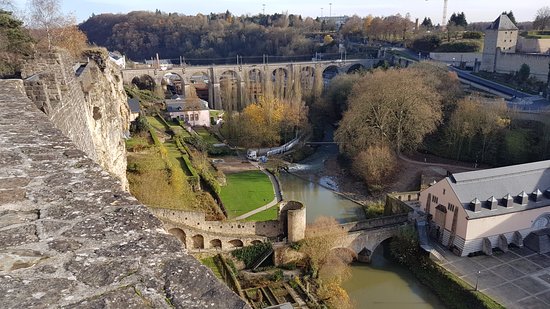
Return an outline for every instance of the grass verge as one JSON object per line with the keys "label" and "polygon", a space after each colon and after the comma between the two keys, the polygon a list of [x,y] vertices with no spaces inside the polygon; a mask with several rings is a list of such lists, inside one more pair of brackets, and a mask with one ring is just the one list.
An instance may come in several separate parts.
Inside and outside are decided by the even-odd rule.
{"label": "grass verge", "polygon": [[274,193],[272,185],[267,175],[260,171],[249,171],[240,173],[226,174],[226,181],[227,185],[221,188],[220,196],[228,213],[229,218],[234,218],[253,210],[266,204],[273,200],[274,196]]}
{"label": "grass verge", "polygon": [[265,221],[276,220],[278,216],[278,207],[277,205],[251,216],[244,219],[246,221],[253,221],[258,222]]}

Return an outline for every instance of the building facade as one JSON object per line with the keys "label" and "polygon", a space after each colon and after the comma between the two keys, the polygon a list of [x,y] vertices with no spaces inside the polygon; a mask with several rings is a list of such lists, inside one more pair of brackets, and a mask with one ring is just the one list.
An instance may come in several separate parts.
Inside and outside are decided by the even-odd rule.
{"label": "building facade", "polygon": [[533,232],[550,227],[550,160],[525,164],[463,173],[453,174],[434,184],[420,193],[421,209],[428,214],[430,229],[430,235],[442,244],[450,248],[456,253],[461,256],[480,251],[490,254],[495,247],[505,251],[511,243],[519,246],[523,246],[523,239],[527,237]]}
{"label": "building facade", "polygon": [[191,126],[201,126],[210,127],[211,123],[208,102],[198,98],[186,98],[184,99],[180,98],[178,99],[166,100],[166,117],[170,120],[179,119]]}
{"label": "building facade", "polygon": [[484,42],[482,63],[481,64],[481,70],[492,72],[495,72],[496,62],[496,54],[500,51],[510,53],[515,53],[517,44],[518,30],[514,23],[510,20],[506,14],[502,14],[486,29]]}

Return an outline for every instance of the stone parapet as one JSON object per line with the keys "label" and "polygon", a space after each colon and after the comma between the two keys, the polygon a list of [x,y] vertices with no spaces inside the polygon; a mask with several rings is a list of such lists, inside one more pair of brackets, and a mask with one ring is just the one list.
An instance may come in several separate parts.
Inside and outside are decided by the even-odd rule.
{"label": "stone parapet", "polygon": [[187,254],[178,240],[164,231],[162,223],[134,198],[122,189],[119,182],[77,148],[71,140],[64,136],[26,96],[23,82],[19,80],[0,80],[0,302],[2,308],[150,308],[247,308],[247,304],[217,280],[211,271]]}

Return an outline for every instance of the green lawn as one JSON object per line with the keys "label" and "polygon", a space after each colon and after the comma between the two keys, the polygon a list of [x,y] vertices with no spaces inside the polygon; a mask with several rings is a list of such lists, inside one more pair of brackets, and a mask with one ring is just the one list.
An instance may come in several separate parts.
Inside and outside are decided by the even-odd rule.
{"label": "green lawn", "polygon": [[151,116],[147,116],[147,119],[150,125],[154,127],[154,128],[163,132],[167,131],[166,130],[166,128],[164,124],[156,117]]}
{"label": "green lawn", "polygon": [[194,129],[205,142],[209,144],[216,144],[221,142],[213,136],[203,127],[195,127]]}
{"label": "green lawn", "polygon": [[227,174],[226,177],[227,185],[221,188],[220,196],[227,211],[229,218],[234,218],[264,205],[273,200],[274,196],[273,188],[270,180],[262,171],[248,171],[239,173]]}
{"label": "green lawn", "polygon": [[278,216],[278,206],[276,205],[264,211],[260,212],[245,219],[243,220],[248,221],[254,221],[258,222],[259,221],[263,221],[276,220]]}

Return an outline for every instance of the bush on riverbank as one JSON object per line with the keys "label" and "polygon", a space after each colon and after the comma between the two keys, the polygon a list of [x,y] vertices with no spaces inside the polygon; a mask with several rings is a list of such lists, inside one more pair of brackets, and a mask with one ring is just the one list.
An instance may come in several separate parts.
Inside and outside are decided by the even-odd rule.
{"label": "bush on riverbank", "polygon": [[420,282],[430,288],[448,308],[465,309],[477,308],[500,309],[505,308],[479,291],[473,291],[472,287],[462,280],[444,269],[429,258],[426,253],[420,249],[414,228],[408,227],[402,229],[390,244],[390,250],[392,258],[404,265],[411,271]]}

